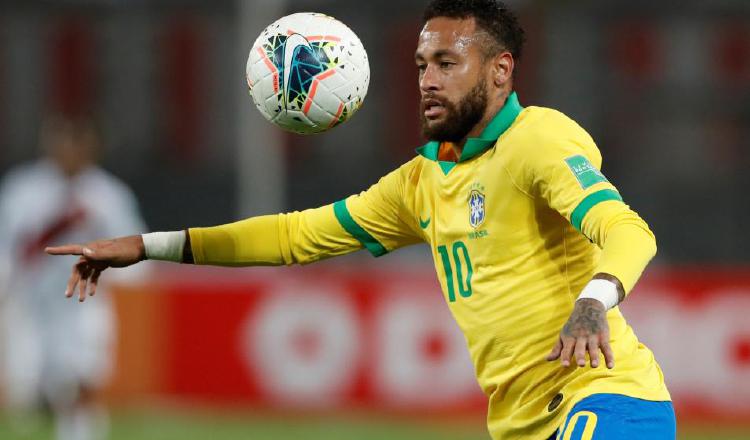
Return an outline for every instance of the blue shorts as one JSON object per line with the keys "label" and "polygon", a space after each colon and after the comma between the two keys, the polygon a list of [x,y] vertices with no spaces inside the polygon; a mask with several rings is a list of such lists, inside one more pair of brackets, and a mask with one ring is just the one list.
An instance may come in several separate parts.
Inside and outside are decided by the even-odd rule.
{"label": "blue shorts", "polygon": [[567,415],[565,423],[550,440],[674,440],[676,436],[676,421],[672,403],[668,401],[649,401],[617,394],[594,394],[578,402]]}

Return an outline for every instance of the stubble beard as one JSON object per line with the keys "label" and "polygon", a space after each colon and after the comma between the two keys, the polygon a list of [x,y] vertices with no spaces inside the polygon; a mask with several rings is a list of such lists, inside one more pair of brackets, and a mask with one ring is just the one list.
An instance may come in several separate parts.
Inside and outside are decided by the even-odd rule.
{"label": "stubble beard", "polygon": [[480,79],[474,87],[461,98],[457,105],[446,100],[441,102],[445,110],[445,117],[442,122],[430,125],[430,121],[424,115],[424,105],[420,105],[420,116],[423,136],[430,141],[458,143],[465,139],[468,134],[482,119],[486,111],[488,103],[486,80]]}

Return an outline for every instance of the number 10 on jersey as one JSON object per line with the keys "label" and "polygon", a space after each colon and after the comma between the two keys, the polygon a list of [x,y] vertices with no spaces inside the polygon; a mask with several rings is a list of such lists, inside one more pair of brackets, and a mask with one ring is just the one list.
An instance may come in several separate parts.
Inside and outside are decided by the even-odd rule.
{"label": "number 10 on jersey", "polygon": [[446,245],[441,245],[437,247],[443,265],[448,293],[448,298],[450,302],[455,302],[456,298],[455,292],[457,283],[459,294],[466,299],[472,295],[471,279],[473,274],[473,271],[467,247],[462,241],[453,242],[451,254]]}

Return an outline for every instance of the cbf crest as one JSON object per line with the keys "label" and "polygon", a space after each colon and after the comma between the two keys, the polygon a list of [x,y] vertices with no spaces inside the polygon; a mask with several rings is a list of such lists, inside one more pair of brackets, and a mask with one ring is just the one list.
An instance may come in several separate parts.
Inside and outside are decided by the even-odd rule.
{"label": "cbf crest", "polygon": [[470,224],[473,228],[479,227],[483,222],[485,218],[485,195],[481,192],[484,188],[476,184],[474,184],[470,193],[468,202],[470,210],[470,216],[469,220]]}

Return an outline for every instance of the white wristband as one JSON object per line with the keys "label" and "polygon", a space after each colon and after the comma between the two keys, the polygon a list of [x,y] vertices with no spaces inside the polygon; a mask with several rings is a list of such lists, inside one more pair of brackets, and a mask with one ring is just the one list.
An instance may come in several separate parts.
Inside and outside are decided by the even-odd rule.
{"label": "white wristband", "polygon": [[592,279],[584,288],[577,299],[578,300],[588,298],[599,300],[604,306],[607,311],[617,305],[619,301],[619,293],[616,284],[608,280],[600,279]]}
{"label": "white wristband", "polygon": [[170,232],[157,232],[142,234],[146,257],[147,259],[168,261],[177,262],[182,262],[183,256],[183,252],[186,241],[185,231],[172,231]]}

